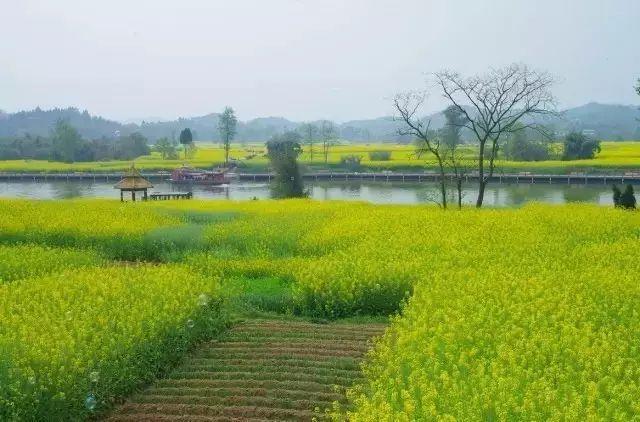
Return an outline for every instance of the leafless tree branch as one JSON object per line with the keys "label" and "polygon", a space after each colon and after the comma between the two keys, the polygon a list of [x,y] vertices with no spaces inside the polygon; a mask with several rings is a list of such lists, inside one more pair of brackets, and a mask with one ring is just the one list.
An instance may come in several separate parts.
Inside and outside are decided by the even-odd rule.
{"label": "leafless tree branch", "polygon": [[[467,121],[464,126],[472,132],[479,145],[478,160],[479,182],[479,190],[476,206],[482,206],[486,185],[493,173],[501,139],[507,135],[529,127],[536,129],[534,123],[516,124],[524,120],[545,115],[555,115],[556,101],[550,89],[555,80],[547,73],[533,70],[522,64],[514,64],[501,69],[491,69],[487,74],[465,78],[457,73],[445,70],[434,75],[436,82],[445,98],[451,102],[465,116]],[[488,158],[488,168],[485,172],[485,162]],[[485,151],[489,154],[486,158]]]}
{"label": "leafless tree branch", "polygon": [[409,92],[396,95],[393,101],[398,116],[394,116],[394,120],[402,122],[403,126],[398,129],[398,134],[402,136],[412,136],[418,143],[416,154],[419,158],[428,152],[436,158],[438,165],[440,176],[441,204],[443,208],[447,208],[446,186],[445,178],[444,161],[441,152],[441,143],[439,138],[431,135],[430,130],[430,121],[425,121],[417,116],[419,111],[425,102],[426,96],[426,92]]}

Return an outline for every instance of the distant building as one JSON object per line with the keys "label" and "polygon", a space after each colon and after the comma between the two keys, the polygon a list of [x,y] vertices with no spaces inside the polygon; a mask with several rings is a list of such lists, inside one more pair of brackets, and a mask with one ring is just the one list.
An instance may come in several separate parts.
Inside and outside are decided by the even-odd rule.
{"label": "distant building", "polygon": [[595,138],[597,134],[597,133],[595,130],[591,129],[583,129],[582,131],[582,135],[586,137],[593,138]]}

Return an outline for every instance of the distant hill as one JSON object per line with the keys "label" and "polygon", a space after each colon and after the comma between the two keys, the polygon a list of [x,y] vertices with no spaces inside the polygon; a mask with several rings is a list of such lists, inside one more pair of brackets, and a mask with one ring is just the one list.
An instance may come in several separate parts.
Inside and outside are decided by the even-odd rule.
{"label": "distant hill", "polygon": [[613,105],[594,103],[590,103],[579,107],[569,109],[564,112],[564,131],[577,130],[595,130],[597,137],[609,140],[640,139],[640,112],[637,106]]}
{"label": "distant hill", "polygon": [[[215,113],[197,117],[152,122],[144,121],[139,124],[131,123],[126,124],[90,115],[86,110],[82,112],[76,108],[45,110],[38,109],[14,113],[0,113],[0,138],[29,134],[47,136],[58,119],[66,119],[86,137],[92,139],[105,137],[113,138],[117,132],[124,135],[137,131],[141,133],[152,141],[162,137],[177,138],[181,130],[187,127],[191,128],[195,141],[202,140],[216,141],[220,140],[217,128],[220,115]],[[609,140],[640,139],[640,112],[637,106],[590,103],[585,105],[565,110],[561,116],[544,122],[561,135],[571,131],[594,130],[598,139]],[[380,118],[350,121],[337,125],[340,138],[356,142],[395,141],[401,140],[397,133],[400,124],[388,115]],[[282,117],[264,117],[239,122],[236,139],[247,141],[265,141],[275,134],[298,128],[303,122],[294,122]],[[444,115],[440,112],[424,117],[430,120],[432,129],[440,129],[444,124]]]}
{"label": "distant hill", "polygon": [[44,136],[48,136],[58,119],[64,119],[68,120],[70,124],[79,129],[83,136],[93,139],[104,137],[108,138],[113,137],[116,131],[126,132],[135,130],[135,125],[126,125],[100,117],[92,116],[86,110],[82,112],[75,108],[44,110],[37,108],[30,111],[23,111],[16,113],[10,113],[0,117],[0,137],[22,136],[26,134]]}

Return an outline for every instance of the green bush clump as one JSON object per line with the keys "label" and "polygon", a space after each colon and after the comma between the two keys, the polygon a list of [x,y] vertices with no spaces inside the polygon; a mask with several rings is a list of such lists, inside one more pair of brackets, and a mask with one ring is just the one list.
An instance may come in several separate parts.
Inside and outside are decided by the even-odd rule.
{"label": "green bush clump", "polygon": [[390,151],[372,151],[367,155],[369,155],[369,159],[372,161],[389,161],[391,158],[392,152]]}

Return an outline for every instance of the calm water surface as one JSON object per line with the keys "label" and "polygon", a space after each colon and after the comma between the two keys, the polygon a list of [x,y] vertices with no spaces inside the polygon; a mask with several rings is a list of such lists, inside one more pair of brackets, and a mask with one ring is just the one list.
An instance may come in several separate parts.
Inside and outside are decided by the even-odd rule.
{"label": "calm water surface", "polygon": [[[314,200],[358,200],[384,204],[414,204],[434,202],[438,197],[438,186],[432,183],[388,182],[334,181],[330,182],[312,182],[306,184]],[[489,185],[485,194],[485,204],[491,206],[518,206],[530,201],[535,201],[559,204],[573,202],[587,202],[605,205],[612,205],[611,187],[607,185],[522,184],[495,184]],[[113,188],[113,182],[65,181],[44,182],[10,181],[0,183],[0,197],[44,199],[59,199],[85,197],[119,198],[119,192]],[[237,182],[226,186],[213,187],[195,186],[191,187],[195,198],[246,200],[254,198],[263,199],[271,197],[268,183],[250,182]],[[181,192],[190,190],[182,186],[175,186],[168,183],[155,183],[155,187],[148,192]],[[464,187],[464,202],[469,204],[474,203],[477,192],[476,185],[470,184]]]}

